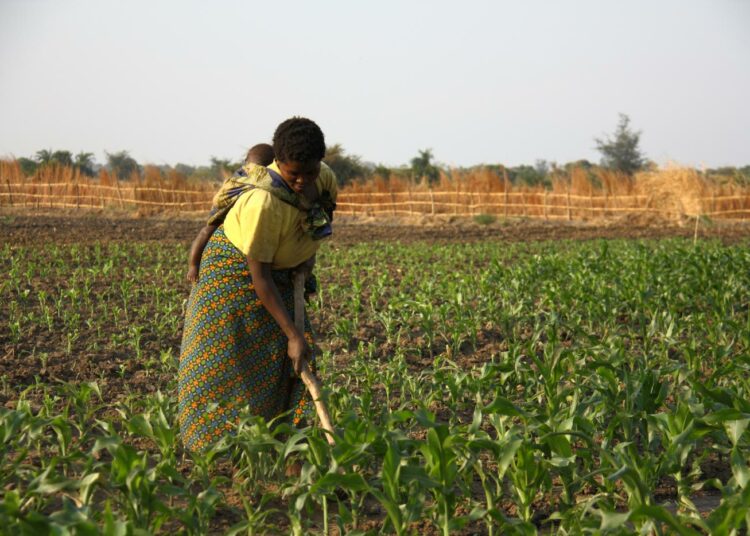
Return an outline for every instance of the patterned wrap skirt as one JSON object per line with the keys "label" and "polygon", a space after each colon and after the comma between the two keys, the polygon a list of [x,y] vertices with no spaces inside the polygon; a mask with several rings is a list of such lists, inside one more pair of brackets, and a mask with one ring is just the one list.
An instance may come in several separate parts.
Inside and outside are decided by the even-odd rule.
{"label": "patterned wrap skirt", "polygon": [[[199,451],[232,431],[240,413],[246,407],[251,414],[262,416],[269,420],[289,411],[292,423],[296,425],[310,417],[312,402],[301,381],[293,374],[291,361],[287,355],[287,338],[256,294],[245,257],[226,237],[222,226],[213,233],[203,252],[198,281],[194,286],[188,301],[179,363],[178,384],[179,420],[182,439],[188,449]],[[293,288],[290,270],[271,272],[287,309],[293,316]],[[309,323],[305,318],[305,337],[312,346],[312,334]]]}

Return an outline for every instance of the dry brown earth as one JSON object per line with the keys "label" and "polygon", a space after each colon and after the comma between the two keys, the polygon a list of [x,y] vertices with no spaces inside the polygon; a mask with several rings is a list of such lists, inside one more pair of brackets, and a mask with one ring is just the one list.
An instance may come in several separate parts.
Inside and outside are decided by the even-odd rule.
{"label": "dry brown earth", "polygon": [[[547,222],[539,220],[502,220],[486,225],[479,224],[470,219],[447,218],[391,219],[358,219],[341,217],[336,221],[334,241],[342,245],[360,242],[379,241],[411,242],[415,241],[452,242],[485,240],[514,241],[614,239],[619,238],[642,238],[693,237],[695,229],[693,224],[681,226],[664,221],[647,221],[630,218],[587,222]],[[200,218],[168,217],[138,218],[122,214],[88,212],[84,213],[66,212],[30,213],[6,208],[0,212],[1,233],[0,244],[23,245],[45,245],[51,243],[89,243],[103,241],[152,241],[190,244],[202,225]],[[698,228],[698,238],[718,238],[731,243],[750,237],[750,223],[701,222]]]}

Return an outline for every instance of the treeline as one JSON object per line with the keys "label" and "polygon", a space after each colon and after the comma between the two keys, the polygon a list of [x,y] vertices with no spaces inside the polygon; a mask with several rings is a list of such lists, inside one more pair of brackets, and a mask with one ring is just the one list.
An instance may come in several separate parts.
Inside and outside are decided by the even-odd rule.
{"label": "treeline", "polygon": [[[469,174],[480,169],[489,170],[497,176],[499,181],[508,181],[513,185],[540,186],[550,187],[554,177],[569,174],[573,168],[586,170],[596,184],[596,170],[601,168],[616,169],[602,163],[596,164],[584,159],[562,164],[539,159],[532,165],[505,166],[501,164],[486,164],[456,169],[450,169],[437,163],[430,149],[421,150],[408,164],[394,167],[364,162],[359,156],[347,153],[340,143],[328,148],[325,161],[334,171],[342,186],[355,182],[371,180],[376,177],[386,179],[394,177],[411,182],[436,182],[441,174]],[[121,180],[147,176],[178,177],[188,182],[203,182],[220,180],[241,166],[242,162],[212,157],[208,165],[195,166],[179,163],[173,166],[165,165],[140,164],[126,151],[106,153],[106,163],[98,163],[91,152],[80,152],[76,154],[66,150],[40,150],[34,156],[17,158],[21,172],[29,178],[45,167],[55,165],[77,169],[81,175],[94,177],[104,169]],[[731,166],[707,169],[703,173],[715,180],[750,185],[750,164],[743,167]],[[656,168],[654,163],[645,161],[638,170]]]}
{"label": "treeline", "polygon": [[[656,168],[656,164],[649,160],[639,147],[641,132],[632,130],[628,115],[621,114],[618,124],[612,135],[595,138],[596,148],[602,154],[599,165],[585,160],[579,160],[563,164],[538,159],[534,165],[523,165],[508,167],[501,164],[488,164],[458,169],[450,169],[437,163],[431,149],[419,150],[409,163],[402,166],[392,167],[365,162],[358,156],[346,152],[341,144],[334,144],[328,147],[324,161],[332,168],[342,186],[358,181],[368,181],[376,177],[387,179],[394,177],[414,183],[434,183],[444,174],[469,174],[480,169],[494,172],[500,181],[509,181],[512,185],[542,186],[549,187],[556,176],[569,175],[573,168],[587,171],[591,184],[598,184],[597,169],[614,171],[624,176],[632,176],[637,172]],[[23,157],[17,159],[22,172],[27,176],[32,176],[46,166],[55,165],[74,168],[83,175],[94,176],[103,169],[122,180],[146,176],[150,179],[168,177],[182,181],[199,181],[218,180],[233,172],[242,165],[242,161],[234,161],[212,157],[208,166],[192,166],[180,163],[173,166],[140,165],[127,151],[106,153],[106,164],[97,164],[92,153],[82,152],[74,154],[66,150],[40,150],[32,157]],[[705,170],[705,177],[722,182],[730,181],[743,185],[750,185],[750,164],[743,167],[723,167]]]}
{"label": "treeline", "polygon": [[34,156],[16,158],[21,170],[26,176],[33,176],[45,167],[52,166],[58,166],[74,168],[82,175],[92,177],[105,170],[122,180],[128,180],[134,177],[143,177],[146,172],[150,174],[177,175],[184,179],[191,181],[203,181],[220,179],[224,175],[231,173],[240,166],[242,162],[233,162],[229,160],[212,157],[209,165],[201,166],[195,166],[179,163],[174,166],[166,165],[140,164],[126,150],[110,153],[106,151],[106,162],[102,164],[95,160],[93,153],[87,152],[80,152],[74,155],[71,151],[45,149],[36,152]]}

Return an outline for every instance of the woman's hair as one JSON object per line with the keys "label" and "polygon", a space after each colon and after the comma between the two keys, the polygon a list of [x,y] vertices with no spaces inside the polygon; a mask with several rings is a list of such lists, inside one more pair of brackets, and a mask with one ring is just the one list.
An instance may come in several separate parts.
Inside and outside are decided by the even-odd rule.
{"label": "woman's hair", "polygon": [[283,162],[302,162],[319,161],[324,158],[326,150],[324,136],[319,126],[311,120],[303,117],[293,117],[281,123],[277,128],[273,137],[273,149],[277,160]]}

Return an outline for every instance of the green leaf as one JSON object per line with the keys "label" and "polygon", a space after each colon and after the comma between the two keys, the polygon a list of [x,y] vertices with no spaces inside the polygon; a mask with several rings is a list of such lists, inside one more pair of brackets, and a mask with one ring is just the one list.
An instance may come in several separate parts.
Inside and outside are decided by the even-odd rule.
{"label": "green leaf", "polygon": [[398,504],[386,497],[383,493],[376,489],[372,489],[371,493],[385,509],[388,517],[398,535],[403,533],[402,525],[403,523],[403,516]]}
{"label": "green leaf", "polygon": [[629,512],[624,513],[614,512],[610,512],[599,510],[598,512],[601,518],[600,530],[612,530],[622,528],[625,523],[629,520],[631,513]]}
{"label": "green leaf", "polygon": [[142,414],[138,414],[131,417],[127,422],[127,428],[132,434],[149,438],[153,438],[154,434],[153,429],[147,415]]}
{"label": "green leaf", "polygon": [[484,408],[484,413],[494,413],[507,416],[525,417],[526,413],[519,409],[514,404],[504,397],[496,397],[489,405]]}
{"label": "green leaf", "polygon": [[439,487],[439,483],[428,475],[422,467],[410,465],[406,465],[401,468],[401,476],[403,482],[408,483],[417,482],[423,489],[431,489]]}
{"label": "green leaf", "polygon": [[541,439],[549,445],[553,452],[561,457],[568,458],[573,456],[573,452],[570,441],[563,433],[551,433]]}
{"label": "green leaf", "polygon": [[127,536],[128,532],[129,524],[115,519],[111,509],[110,501],[108,499],[105,504],[105,509],[103,517],[104,521],[104,534],[107,536]]}
{"label": "green leaf", "polygon": [[308,445],[304,442],[307,438],[303,432],[298,432],[291,437],[285,442],[282,454],[282,458],[286,459],[290,454],[301,451],[305,451],[308,449]]}
{"label": "green leaf", "polygon": [[414,418],[414,412],[407,410],[397,410],[388,414],[388,424],[402,423]]}
{"label": "green leaf", "polygon": [[699,382],[693,384],[695,389],[705,396],[730,408],[733,406],[733,398],[730,392],[725,389],[720,388],[714,389],[709,388]]}
{"label": "green leaf", "polygon": [[571,466],[575,464],[576,456],[564,457],[558,456],[554,456],[549,459],[550,466],[559,467],[567,467]]}
{"label": "green leaf", "polygon": [[56,493],[62,490],[71,489],[76,488],[76,482],[72,480],[66,479],[55,482],[51,482],[46,480],[42,480],[33,491],[44,494],[51,494]]}
{"label": "green leaf", "polygon": [[309,495],[310,494],[306,492],[301,494],[297,497],[297,498],[295,502],[295,510],[298,512],[302,511]]}
{"label": "green leaf", "polygon": [[750,469],[747,464],[747,460],[743,456],[739,448],[737,447],[732,449],[730,460],[732,473],[736,481],[742,490],[745,488],[750,480]]}
{"label": "green leaf", "polygon": [[97,382],[93,381],[89,382],[86,382],[84,385],[88,386],[92,391],[96,393],[100,400],[102,398],[101,391],[99,386]]}
{"label": "green leaf", "polygon": [[98,481],[101,475],[97,472],[86,475],[78,481],[78,485],[80,496],[80,501],[85,504],[87,504],[89,500],[92,486]]}
{"label": "green leaf", "polygon": [[235,536],[238,534],[246,534],[250,533],[249,531],[253,528],[251,522],[244,520],[230,527],[225,534],[225,536]]}
{"label": "green leaf", "polygon": [[745,419],[741,419],[729,421],[724,422],[724,427],[731,441],[733,446],[736,447],[739,442],[741,437],[747,428],[750,421],[750,417]]}
{"label": "green leaf", "polygon": [[117,436],[109,436],[105,437],[101,437],[97,439],[92,450],[93,454],[103,449],[106,449],[111,452],[111,449],[119,446],[122,442],[121,438]]}
{"label": "green leaf", "polygon": [[13,490],[10,490],[5,492],[2,505],[5,514],[13,516],[17,515],[20,509],[20,497],[17,491]]}
{"label": "green leaf", "polygon": [[497,473],[500,480],[503,477],[518,450],[523,442],[519,437],[511,440],[502,446],[502,453],[497,460]]}
{"label": "green leaf", "polygon": [[340,474],[334,473],[327,473],[310,488],[310,493],[316,493],[320,491],[331,491],[337,487],[349,491],[359,492],[366,491],[370,488],[362,475],[355,473]]}
{"label": "green leaf", "polygon": [[670,527],[673,531],[682,536],[700,536],[700,533],[689,527],[682,524],[667,510],[663,506],[649,505],[640,505],[631,511],[631,520],[644,519],[653,520],[665,524]]}
{"label": "green leaf", "polygon": [[471,440],[468,444],[469,449],[475,452],[478,451],[485,450],[491,452],[497,456],[502,452],[502,447],[498,442],[491,439],[486,439],[483,438]]}
{"label": "green leaf", "polygon": [[736,420],[750,419],[750,415],[742,412],[734,408],[723,408],[702,417],[704,422],[710,425],[714,425]]}

